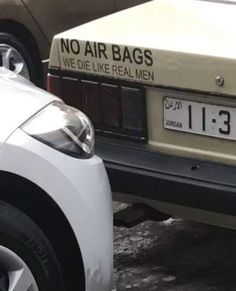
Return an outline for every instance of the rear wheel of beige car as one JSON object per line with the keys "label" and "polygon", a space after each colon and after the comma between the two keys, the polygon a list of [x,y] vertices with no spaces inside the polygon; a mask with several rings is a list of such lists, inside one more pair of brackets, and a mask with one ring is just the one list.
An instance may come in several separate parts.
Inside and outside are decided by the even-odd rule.
{"label": "rear wheel of beige car", "polygon": [[18,74],[19,74],[37,84],[39,77],[37,68],[34,63],[33,59],[31,56],[30,52],[28,52],[24,44],[14,36],[8,33],[0,33],[0,66],[6,67],[8,69]]}
{"label": "rear wheel of beige car", "polygon": [[3,202],[0,202],[0,291],[64,291],[60,267],[55,254],[49,242],[44,234],[32,220],[18,209]]}

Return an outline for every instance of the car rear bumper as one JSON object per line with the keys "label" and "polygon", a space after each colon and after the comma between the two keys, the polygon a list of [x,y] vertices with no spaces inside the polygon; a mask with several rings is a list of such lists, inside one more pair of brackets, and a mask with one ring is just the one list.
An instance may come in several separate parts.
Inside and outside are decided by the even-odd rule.
{"label": "car rear bumper", "polygon": [[236,191],[236,167],[229,166],[197,160],[170,156],[156,152],[148,146],[126,142],[126,143],[109,140],[106,138],[97,138],[97,143],[96,148],[97,152],[103,159],[109,176],[112,189],[115,192],[126,193],[147,199],[156,200],[199,209],[230,215],[235,215]]}

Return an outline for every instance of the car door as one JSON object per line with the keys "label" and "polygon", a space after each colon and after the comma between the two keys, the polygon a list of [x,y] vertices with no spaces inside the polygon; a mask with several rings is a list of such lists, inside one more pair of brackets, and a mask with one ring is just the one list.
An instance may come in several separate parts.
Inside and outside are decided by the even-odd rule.
{"label": "car door", "polygon": [[116,11],[118,11],[124,9],[140,4],[150,1],[151,0],[114,0],[115,2],[115,7]]}
{"label": "car door", "polygon": [[89,21],[111,13],[115,11],[114,0],[101,0],[97,1],[91,0],[50,0],[22,0],[22,1],[37,22],[41,29],[44,33],[49,41],[51,42],[53,36],[57,33]]}

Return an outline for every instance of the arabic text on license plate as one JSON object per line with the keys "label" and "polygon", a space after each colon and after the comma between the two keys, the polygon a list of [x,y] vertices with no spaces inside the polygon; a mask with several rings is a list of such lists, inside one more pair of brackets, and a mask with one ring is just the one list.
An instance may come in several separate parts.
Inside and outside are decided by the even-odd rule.
{"label": "arabic text on license plate", "polygon": [[226,139],[236,140],[236,108],[232,107],[195,102],[184,100],[168,97],[164,97],[164,128],[169,129],[180,131],[215,137]]}

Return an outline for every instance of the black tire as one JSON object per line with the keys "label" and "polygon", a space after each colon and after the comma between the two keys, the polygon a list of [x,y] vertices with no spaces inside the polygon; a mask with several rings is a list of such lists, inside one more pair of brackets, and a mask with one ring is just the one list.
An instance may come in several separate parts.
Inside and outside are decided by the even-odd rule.
{"label": "black tire", "polygon": [[[50,243],[44,234],[30,218],[19,210],[12,206],[4,202],[0,201],[0,246],[8,249],[22,259],[33,275],[39,291],[65,291],[59,264]],[[4,267],[3,259],[0,255],[0,270],[6,271]],[[4,288],[1,290],[9,290]]]}
{"label": "black tire", "polygon": [[37,85],[42,85],[42,71],[40,68],[40,60],[36,60],[34,56],[34,52],[33,52],[29,50],[27,45],[22,43],[18,38],[11,34],[3,32],[0,32],[0,44],[6,44],[11,46],[15,49],[17,50],[24,60],[25,63],[29,72],[30,80]]}

